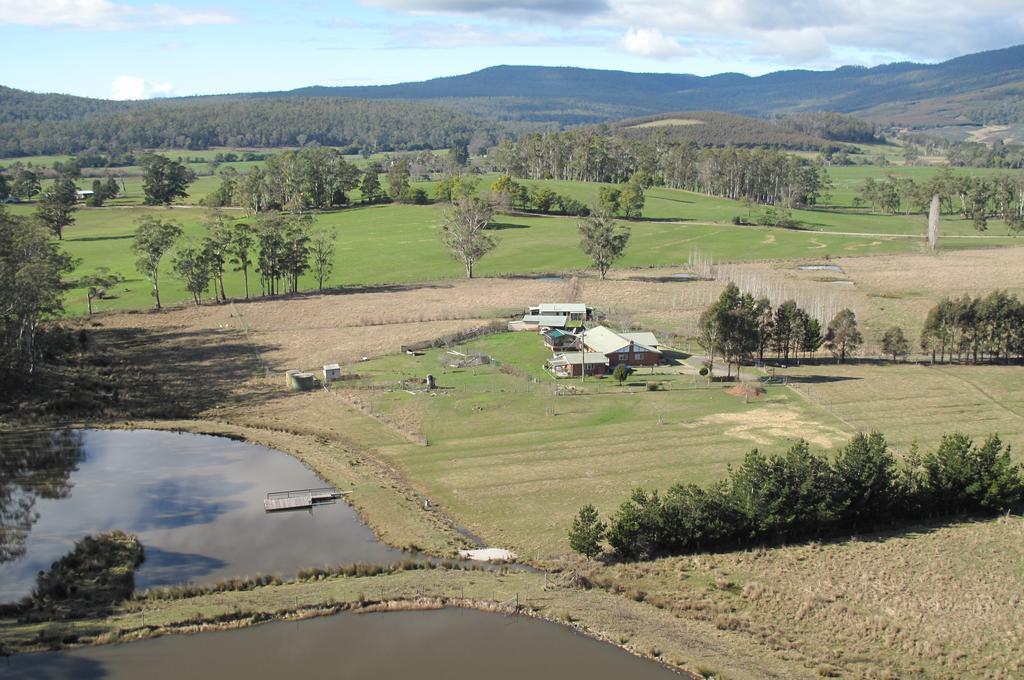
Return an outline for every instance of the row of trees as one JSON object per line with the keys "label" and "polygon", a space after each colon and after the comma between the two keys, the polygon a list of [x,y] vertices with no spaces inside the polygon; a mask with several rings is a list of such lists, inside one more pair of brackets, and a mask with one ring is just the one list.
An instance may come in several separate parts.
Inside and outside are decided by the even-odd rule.
{"label": "row of trees", "polygon": [[1024,177],[1009,174],[986,177],[974,177],[953,173],[948,167],[930,179],[918,181],[910,177],[888,174],[884,180],[866,178],[856,200],[877,210],[892,214],[927,213],[933,195],[940,195],[942,211],[948,214],[958,214],[963,218],[973,220],[976,229],[984,231],[990,218],[1004,219],[1012,230],[1024,230]]}
{"label": "row of trees", "polygon": [[826,169],[807,160],[771,148],[701,147],[692,142],[677,143],[663,138],[610,136],[590,128],[525,137],[517,141],[505,140],[487,156],[498,170],[517,178],[624,183],[639,173],[650,178],[649,182],[737,200],[744,198],[758,203],[779,204],[790,207],[816,204],[830,189],[830,180]]}
{"label": "row of trees", "polygon": [[705,488],[690,484],[673,485],[664,495],[637,488],[612,517],[606,528],[593,505],[582,508],[569,533],[572,549],[591,557],[601,553],[606,538],[616,558],[641,559],[719,547],[734,548],[858,532],[927,518],[968,513],[997,513],[1019,508],[1024,501],[1024,481],[1020,466],[1012,462],[1009,448],[994,434],[979,446],[963,433],[945,435],[936,449],[921,456],[915,448],[904,460],[897,460],[881,434],[857,435],[831,459],[813,452],[803,440],[783,454],[767,456],[754,449],[723,481]]}
{"label": "row of trees", "polygon": [[299,292],[299,278],[312,270],[321,290],[333,270],[336,234],[328,229],[314,230],[311,216],[305,214],[274,212],[262,214],[252,223],[236,221],[219,212],[212,212],[205,221],[206,235],[199,241],[183,241],[183,230],[177,222],[150,215],[139,220],[132,245],[138,271],[150,280],[157,310],[161,308],[160,291],[161,265],[170,256],[173,273],[181,279],[197,306],[208,289],[216,300],[228,299],[224,284],[224,273],[232,269],[243,274],[245,299],[250,297],[249,271],[258,272],[261,295]]}
{"label": "row of trees", "polygon": [[[491,191],[499,201],[499,207],[503,210],[515,210],[548,214],[556,213],[564,215],[585,216],[590,214],[590,208],[580,201],[558,193],[546,187],[537,188],[525,186],[517,182],[508,175],[503,175],[491,185]],[[443,198],[443,190],[437,194],[439,198]]]}
{"label": "row of trees", "polygon": [[863,341],[854,312],[848,309],[840,310],[831,321],[823,335],[820,322],[798,306],[794,300],[787,300],[774,309],[768,297],[754,298],[750,293],[741,293],[737,285],[730,281],[717,300],[702,313],[698,323],[698,340],[707,353],[712,365],[716,356],[720,356],[727,362],[727,373],[731,376],[732,365],[736,364],[738,377],[740,364],[755,357],[762,362],[767,351],[774,351],[778,359],[788,362],[790,358],[814,353],[824,345],[840,362],[855,353]]}
{"label": "row of trees", "polygon": [[[350,200],[348,192],[358,189],[364,203],[373,204],[389,201],[420,204],[429,200],[423,189],[411,187],[412,163],[408,158],[391,159],[386,170],[376,163],[369,164],[362,172],[335,149],[311,145],[298,150],[290,150],[269,156],[262,167],[255,167],[243,175],[230,168],[221,172],[221,183],[217,190],[206,197],[203,202],[209,207],[240,206],[250,215],[275,210],[301,211],[313,209],[324,209],[347,205]],[[382,173],[386,178],[381,182]]]}
{"label": "row of trees", "polygon": [[1017,296],[1001,291],[995,291],[986,296],[973,298],[965,294],[958,298],[942,298],[928,313],[921,333],[920,344],[922,350],[931,354],[933,361],[968,361],[974,363],[1024,357],[1024,304]]}

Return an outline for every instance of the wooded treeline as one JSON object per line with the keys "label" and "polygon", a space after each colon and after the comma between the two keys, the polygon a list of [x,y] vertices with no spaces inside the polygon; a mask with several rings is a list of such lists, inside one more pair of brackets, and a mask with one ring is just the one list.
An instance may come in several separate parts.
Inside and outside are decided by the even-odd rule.
{"label": "wooded treeline", "polygon": [[958,298],[943,298],[929,311],[921,333],[920,345],[922,349],[932,355],[932,360],[941,362],[952,361],[976,363],[987,361],[1006,361],[1024,358],[1024,304],[1017,296],[1001,291],[995,291],[983,297],[971,297],[966,294]]}
{"label": "wooded treeline", "polygon": [[942,213],[959,213],[964,219],[972,219],[977,230],[986,230],[988,218],[1004,219],[1011,230],[1024,230],[1024,175],[1001,174],[988,177],[970,176],[953,173],[949,168],[945,168],[927,181],[917,181],[910,177],[890,174],[880,181],[868,176],[860,189],[857,202],[870,205],[874,209],[893,214],[927,213],[932,196],[940,195]]}
{"label": "wooded treeline", "polygon": [[[922,455],[914,449],[904,459],[896,459],[882,434],[857,435],[831,459],[812,452],[806,442],[800,441],[784,454],[767,456],[754,449],[737,468],[731,469],[726,479],[708,487],[678,483],[663,495],[637,488],[611,518],[606,535],[591,506],[583,508],[569,539],[580,552],[599,552],[601,538],[606,538],[617,558],[642,559],[714,548],[740,549],[762,544],[811,539],[860,532],[926,519],[968,513],[994,514],[1019,508],[1024,500],[1024,483],[1020,467],[1012,462],[1009,446],[991,434],[980,447],[964,434],[945,435],[935,449]],[[591,541],[578,541],[580,534],[590,537]]]}
{"label": "wooded treeline", "polygon": [[603,134],[597,128],[580,128],[546,135],[532,134],[516,141],[505,139],[487,157],[497,170],[517,178],[622,183],[639,173],[651,178],[651,183],[732,199],[747,199],[755,202],[790,206],[813,205],[829,190],[830,182],[826,169],[807,160],[771,148],[701,147],[692,142],[677,143],[660,138],[635,138]]}
{"label": "wooded treeline", "polygon": [[127,108],[118,106],[100,107],[89,115],[50,118],[45,120],[0,118],[0,157],[55,154],[72,154],[88,149],[107,151],[173,148],[200,150],[212,147],[269,147],[302,146],[310,142],[339,147],[347,153],[446,148],[459,140],[467,140],[479,133],[493,139],[500,131],[499,124],[433,104],[395,101],[379,101],[327,98],[250,99],[203,98],[191,100],[150,101]]}

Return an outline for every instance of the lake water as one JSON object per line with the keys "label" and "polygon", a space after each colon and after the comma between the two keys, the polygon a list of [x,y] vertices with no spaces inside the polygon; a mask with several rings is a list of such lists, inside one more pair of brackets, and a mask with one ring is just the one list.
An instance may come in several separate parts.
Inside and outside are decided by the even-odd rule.
{"label": "lake water", "polygon": [[71,550],[75,541],[86,535],[118,528],[138,535],[145,549],[145,561],[136,573],[136,588],[189,582],[208,583],[234,576],[277,573],[289,577],[302,567],[354,562],[392,562],[407,556],[379,542],[344,501],[310,510],[267,514],[262,507],[266,492],[326,486],[323,481],[294,457],[268,448],[217,437],[146,430],[83,430],[0,435],[0,518],[3,540],[0,550],[0,601],[12,601],[30,592],[37,573]]}
{"label": "lake water", "polygon": [[592,680],[651,680],[681,677],[666,668],[631,655],[611,645],[589,639],[559,625],[526,618],[452,609],[448,610],[355,615],[345,614],[296,622],[278,622],[240,630],[167,637],[128,644],[13,657],[6,669],[0,664],[0,676],[46,680],[145,678],[149,680],[188,678],[195,680],[238,678],[253,680],[297,677],[378,679],[413,678],[464,680],[535,680],[581,678]]}

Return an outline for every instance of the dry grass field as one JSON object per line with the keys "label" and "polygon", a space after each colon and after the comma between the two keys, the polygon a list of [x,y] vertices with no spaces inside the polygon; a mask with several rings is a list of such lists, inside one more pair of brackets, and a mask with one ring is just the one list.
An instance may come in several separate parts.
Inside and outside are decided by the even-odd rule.
{"label": "dry grass field", "polygon": [[824,676],[883,678],[914,677],[955,678],[1018,678],[1024,671],[1024,620],[1020,584],[1024,574],[1024,519],[1014,517],[944,526],[927,526],[889,535],[874,535],[841,542],[663,559],[650,563],[618,565],[595,571],[593,578],[599,585],[646,602],[682,618],[709,621],[721,629],[742,632],[762,645],[766,656],[782,658]]}

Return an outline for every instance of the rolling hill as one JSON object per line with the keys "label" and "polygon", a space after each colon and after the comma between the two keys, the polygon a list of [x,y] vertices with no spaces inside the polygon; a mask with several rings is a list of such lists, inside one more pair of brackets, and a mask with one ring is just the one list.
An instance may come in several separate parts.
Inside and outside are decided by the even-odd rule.
{"label": "rolling hill", "polygon": [[137,147],[204,148],[223,145],[290,146],[312,141],[354,149],[385,150],[444,146],[479,133],[492,139],[510,133],[662,115],[669,112],[712,111],[766,119],[784,114],[829,111],[851,114],[876,124],[922,128],[1024,122],[1024,49],[1023,45],[958,57],[938,64],[896,63],[870,68],[848,66],[829,71],[789,70],[754,77],[733,73],[704,77],[683,74],[641,73],[562,67],[496,66],[467,74],[424,81],[380,86],[331,87],[313,86],[289,91],[175,98],[132,102],[118,102],[56,94],[38,94],[0,87],[0,155],[13,156],[52,153],[74,153],[88,148]]}

